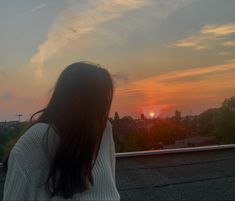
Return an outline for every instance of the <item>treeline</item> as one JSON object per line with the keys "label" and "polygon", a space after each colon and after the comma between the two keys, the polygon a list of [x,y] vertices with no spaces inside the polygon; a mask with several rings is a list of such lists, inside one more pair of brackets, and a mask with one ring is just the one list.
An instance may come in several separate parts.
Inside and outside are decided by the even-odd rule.
{"label": "treeline", "polygon": [[[209,109],[203,112],[199,115],[188,119],[187,118],[180,121],[173,118],[147,120],[151,126],[144,128],[137,128],[134,124],[134,120],[130,117],[123,117],[117,122],[112,121],[113,125],[113,134],[116,148],[116,152],[122,152],[146,150],[163,148],[163,145],[167,145],[174,144],[175,141],[184,139],[194,133],[196,133],[202,136],[216,136],[217,140],[220,144],[224,144],[235,143],[235,96],[228,99],[225,99],[219,108]],[[23,122],[12,128],[0,129],[0,162],[3,157],[10,149],[29,126],[29,122]]]}
{"label": "treeline", "polygon": [[224,100],[220,108],[210,109],[209,109],[205,111],[199,115],[200,133],[204,136],[209,136],[211,135],[216,136],[219,142],[224,144],[235,143],[235,96],[232,97]]}
{"label": "treeline", "polygon": [[189,135],[189,128],[186,127],[181,123],[177,121],[170,119],[156,119],[151,122],[152,126],[150,128],[144,129],[140,129],[136,127],[126,127],[126,132],[124,135],[119,133],[119,129],[117,129],[114,124],[114,127],[113,132],[115,143],[116,151],[118,152],[139,151],[146,150],[163,148],[163,145],[168,145],[172,144],[177,140],[181,140],[185,138]]}
{"label": "treeline", "polygon": [[179,121],[173,118],[160,119],[160,118],[153,120],[149,123],[153,125],[148,129],[139,129],[138,127],[134,127],[132,122],[130,118],[126,117],[122,118],[118,123],[113,122],[114,124],[114,128],[113,132],[115,141],[116,151],[119,152],[137,151],[163,148],[164,145],[169,145],[174,144],[176,140],[182,140],[195,134],[202,136],[215,136],[219,144],[224,144],[235,143],[235,98],[234,96],[228,99],[225,99],[219,108],[209,109],[203,112],[199,115],[191,118],[186,118]]}
{"label": "treeline", "polygon": [[17,125],[18,126],[7,128],[2,128],[0,131],[0,162],[1,162],[5,154],[8,153],[11,148],[15,144],[18,139],[23,133],[27,128],[29,126],[29,122],[22,122]]}

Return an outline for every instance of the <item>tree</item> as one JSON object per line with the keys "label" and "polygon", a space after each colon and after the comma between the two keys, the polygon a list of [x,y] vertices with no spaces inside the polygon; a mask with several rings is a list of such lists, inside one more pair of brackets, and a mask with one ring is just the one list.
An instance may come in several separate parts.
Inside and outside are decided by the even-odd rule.
{"label": "tree", "polygon": [[4,151],[3,147],[0,147],[0,160],[1,162],[4,155]]}
{"label": "tree", "polygon": [[221,125],[221,134],[223,134],[222,139],[224,143],[234,143],[235,141],[235,96],[232,97],[228,99],[225,99],[223,103],[222,102],[221,113],[221,120],[222,118]]}
{"label": "tree", "polygon": [[199,115],[200,131],[201,135],[208,136],[212,135],[216,136],[218,141],[222,143],[235,143],[235,98],[234,96],[232,97],[224,100],[220,108],[210,109],[209,109],[205,111]]}
{"label": "tree", "polygon": [[201,135],[206,136],[211,136],[213,135],[218,136],[219,132],[220,132],[219,125],[220,123],[221,125],[221,109],[219,108],[215,108],[213,109],[209,109],[203,112],[199,115],[200,133]]}
{"label": "tree", "polygon": [[0,135],[0,161],[1,161],[4,155],[8,153],[17,141],[22,134],[26,131],[30,124],[29,122],[22,122],[17,125],[17,126],[12,129],[5,129]]}
{"label": "tree", "polygon": [[154,124],[150,131],[150,135],[151,137],[150,141],[154,144],[152,144],[153,147],[161,142],[164,144],[172,144],[177,140],[179,140],[185,138],[190,132],[187,128],[183,126],[180,122],[168,119],[158,119]]}

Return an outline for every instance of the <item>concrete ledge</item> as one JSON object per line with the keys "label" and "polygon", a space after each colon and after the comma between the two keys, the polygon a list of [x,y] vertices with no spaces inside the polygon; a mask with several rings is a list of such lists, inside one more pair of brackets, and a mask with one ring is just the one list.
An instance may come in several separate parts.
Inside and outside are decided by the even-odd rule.
{"label": "concrete ledge", "polygon": [[[155,150],[143,151],[129,152],[117,153],[115,154],[116,158],[134,157],[143,156],[159,155],[166,154],[186,153],[193,152],[208,151],[226,149],[235,149],[235,144],[226,144],[222,145],[217,145],[205,146],[197,147],[181,148],[165,149]],[[0,168],[2,168],[2,163],[0,163]]]}
{"label": "concrete ledge", "polygon": [[115,154],[117,158],[131,157],[146,156],[156,155],[169,154],[184,153],[195,152],[208,151],[226,149],[235,149],[235,144],[226,144],[224,145],[203,146],[199,147],[181,148],[168,149],[154,150],[145,151],[129,152],[117,153]]}

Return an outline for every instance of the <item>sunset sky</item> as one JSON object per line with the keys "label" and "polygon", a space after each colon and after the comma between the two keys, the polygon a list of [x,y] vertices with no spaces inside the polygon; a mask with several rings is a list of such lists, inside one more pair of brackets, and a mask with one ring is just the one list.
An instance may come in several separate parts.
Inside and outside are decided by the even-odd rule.
{"label": "sunset sky", "polygon": [[224,99],[235,95],[235,0],[229,0],[36,0],[24,0],[16,1],[6,0],[0,2],[0,121],[17,119],[16,114],[22,113],[27,120],[32,113],[44,107],[50,96],[50,92],[61,71],[68,65],[77,61],[89,61],[100,64],[109,70],[115,81],[116,92],[112,107],[111,116],[118,110],[120,116],[127,115],[137,116],[141,113],[149,114],[154,113],[161,116],[172,116],[176,109],[182,111],[183,115],[192,114],[198,114],[208,108],[218,107]]}

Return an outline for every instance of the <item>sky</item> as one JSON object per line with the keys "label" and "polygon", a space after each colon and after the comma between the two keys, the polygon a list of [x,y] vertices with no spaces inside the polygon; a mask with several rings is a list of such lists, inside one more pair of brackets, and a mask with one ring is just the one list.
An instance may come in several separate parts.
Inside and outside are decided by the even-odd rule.
{"label": "sky", "polygon": [[24,114],[23,119],[27,119],[35,112],[46,106],[57,78],[63,69],[71,63],[79,61],[87,61],[99,64],[110,71],[115,83],[115,94],[110,115],[113,116],[114,112],[118,111],[120,116],[129,115],[136,117],[143,113],[147,116],[151,113],[161,117],[172,116],[175,110],[180,110],[183,115],[196,115],[209,108],[219,107],[224,99],[235,95],[235,0],[229,0],[93,0],[6,0],[0,2],[0,121],[7,120],[17,120],[17,114]]}

